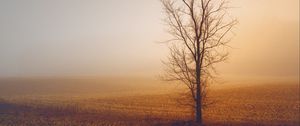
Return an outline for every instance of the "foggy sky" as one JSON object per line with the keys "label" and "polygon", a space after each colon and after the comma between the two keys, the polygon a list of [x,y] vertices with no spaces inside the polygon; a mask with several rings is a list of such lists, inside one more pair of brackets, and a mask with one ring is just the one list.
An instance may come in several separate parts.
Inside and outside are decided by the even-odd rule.
{"label": "foggy sky", "polygon": [[[167,54],[167,46],[157,42],[169,39],[169,37],[165,30],[167,28],[162,20],[164,17],[162,7],[159,0],[83,0],[0,0],[0,76],[78,76],[101,75],[156,75],[162,72],[162,67],[161,60],[166,58]],[[234,48],[231,51],[231,58],[225,63],[219,65],[220,74],[230,75],[249,76],[299,76],[299,0],[232,0],[231,5],[235,7],[230,11],[231,15],[239,19],[239,23],[234,30],[235,36],[231,43]]]}

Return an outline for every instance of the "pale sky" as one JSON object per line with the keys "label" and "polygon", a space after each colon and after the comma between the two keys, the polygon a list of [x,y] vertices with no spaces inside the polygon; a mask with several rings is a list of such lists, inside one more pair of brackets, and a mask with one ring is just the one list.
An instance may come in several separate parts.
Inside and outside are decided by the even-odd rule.
{"label": "pale sky", "polygon": [[[159,0],[25,0],[0,0],[0,76],[56,76],[123,75],[144,75],[155,76],[163,72],[161,60],[165,59],[168,53],[166,45],[157,43],[160,41],[167,40],[169,37],[165,30],[167,28],[162,20],[164,17],[162,7]],[[226,63],[220,64],[219,69],[220,73],[226,75],[253,76],[299,76],[299,0],[232,0],[230,4],[236,8],[231,10],[231,15],[239,19],[239,23],[234,30],[235,36],[231,44],[235,49],[231,49],[231,57]]]}

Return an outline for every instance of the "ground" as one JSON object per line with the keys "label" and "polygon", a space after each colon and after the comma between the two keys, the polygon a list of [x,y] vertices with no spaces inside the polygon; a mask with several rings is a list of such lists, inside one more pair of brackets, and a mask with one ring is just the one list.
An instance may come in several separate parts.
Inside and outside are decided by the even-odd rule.
{"label": "ground", "polygon": [[[50,126],[54,125],[63,126],[67,125],[104,126],[141,126],[139,125],[148,126],[156,125],[159,126],[170,126],[193,125],[191,109],[187,106],[179,105],[176,101],[177,92],[169,91],[148,91],[143,92],[137,91],[135,94],[133,89],[130,93],[101,93],[89,94],[85,93],[77,94],[53,94],[15,95],[1,95],[0,104],[0,126],[30,126],[34,125],[41,126]],[[273,125],[296,126],[300,124],[299,115],[300,104],[299,95],[299,83],[281,83],[272,82],[272,83],[248,84],[228,84],[212,87],[209,96],[216,102],[204,110],[204,121],[206,125],[260,125],[268,126]]]}

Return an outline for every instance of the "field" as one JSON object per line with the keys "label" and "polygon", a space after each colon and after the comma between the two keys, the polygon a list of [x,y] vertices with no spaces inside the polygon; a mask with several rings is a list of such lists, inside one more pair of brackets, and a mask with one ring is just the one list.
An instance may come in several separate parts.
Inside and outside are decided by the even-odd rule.
{"label": "field", "polygon": [[[0,126],[50,126],[54,125],[63,126],[99,126],[150,126],[154,125],[161,126],[171,126],[192,125],[192,113],[189,107],[180,105],[176,101],[178,87],[171,87],[167,84],[162,84],[159,82],[151,80],[146,81],[137,79],[128,80],[108,81],[112,79],[102,79],[101,81],[90,79],[57,79],[53,80],[45,79],[2,79],[0,82]],[[299,82],[277,82],[245,83],[237,84],[225,84],[212,86],[210,92],[210,98],[217,102],[204,110],[204,119],[206,125],[263,125],[268,126],[273,125],[296,126],[300,124],[299,115],[300,108],[299,91]],[[144,83],[139,85],[131,83]]]}

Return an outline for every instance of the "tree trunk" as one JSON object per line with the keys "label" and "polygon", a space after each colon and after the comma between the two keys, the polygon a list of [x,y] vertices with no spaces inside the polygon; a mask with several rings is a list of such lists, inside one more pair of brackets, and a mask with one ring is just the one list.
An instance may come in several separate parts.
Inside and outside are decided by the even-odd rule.
{"label": "tree trunk", "polygon": [[201,86],[200,81],[201,83],[200,79],[201,81],[200,76],[200,67],[197,62],[196,69],[196,76],[197,74],[196,79],[196,105],[195,110],[196,108],[195,118],[196,122],[200,124],[201,126],[202,124],[202,105],[201,100],[202,102],[201,97]]}

